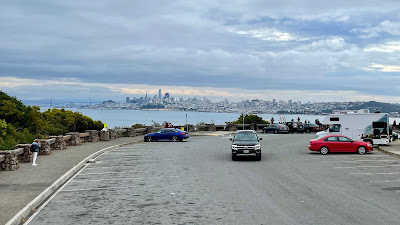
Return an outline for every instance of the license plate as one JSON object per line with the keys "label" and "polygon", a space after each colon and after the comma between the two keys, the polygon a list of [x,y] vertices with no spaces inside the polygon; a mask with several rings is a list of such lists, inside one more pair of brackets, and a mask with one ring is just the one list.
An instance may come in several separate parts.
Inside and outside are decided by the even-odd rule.
{"label": "license plate", "polygon": [[244,150],[243,153],[245,153],[245,154],[250,152],[248,151],[250,150]]}

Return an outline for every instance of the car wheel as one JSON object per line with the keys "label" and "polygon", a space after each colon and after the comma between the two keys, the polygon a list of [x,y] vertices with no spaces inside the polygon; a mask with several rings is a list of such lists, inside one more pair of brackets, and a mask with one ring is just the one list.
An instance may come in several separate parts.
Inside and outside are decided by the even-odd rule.
{"label": "car wheel", "polygon": [[359,154],[365,154],[366,152],[366,147],[362,146],[360,146],[357,150]]}
{"label": "car wheel", "polygon": [[310,133],[310,130],[307,130],[307,133]]}
{"label": "car wheel", "polygon": [[184,139],[179,139],[180,142],[184,141],[182,140]]}
{"label": "car wheel", "polygon": [[172,139],[172,141],[176,142],[178,140],[177,136],[173,136]]}
{"label": "car wheel", "polygon": [[320,151],[321,154],[326,155],[329,151],[329,149],[328,148],[324,146],[324,147],[321,148]]}
{"label": "car wheel", "polygon": [[274,134],[277,134],[277,130],[274,130]]}
{"label": "car wheel", "polygon": [[236,155],[232,154],[232,160],[235,161],[236,159]]}
{"label": "car wheel", "polygon": [[153,141],[151,136],[148,136],[146,140],[148,142],[149,142]]}
{"label": "car wheel", "polygon": [[257,161],[261,161],[261,154],[257,155],[256,154],[256,159]]}

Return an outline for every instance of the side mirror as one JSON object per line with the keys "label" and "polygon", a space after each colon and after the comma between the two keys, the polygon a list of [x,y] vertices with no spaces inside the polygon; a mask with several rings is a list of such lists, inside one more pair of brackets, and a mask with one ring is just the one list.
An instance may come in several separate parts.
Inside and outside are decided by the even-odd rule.
{"label": "side mirror", "polygon": [[263,138],[259,138],[260,142]]}
{"label": "side mirror", "polygon": [[349,141],[352,143],[355,141],[353,140]]}
{"label": "side mirror", "polygon": [[233,139],[231,138],[228,139],[231,141],[233,141]]}

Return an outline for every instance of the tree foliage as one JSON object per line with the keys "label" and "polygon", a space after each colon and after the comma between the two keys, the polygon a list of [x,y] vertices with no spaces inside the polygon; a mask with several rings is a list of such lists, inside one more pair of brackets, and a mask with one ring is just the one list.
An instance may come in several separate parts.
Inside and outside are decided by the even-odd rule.
{"label": "tree foliage", "polygon": [[[241,124],[243,123],[248,124],[252,123],[263,124],[268,124],[269,122],[262,119],[263,118],[256,115],[250,114],[251,115],[244,114],[246,115],[241,114],[238,118],[238,120],[230,122],[230,123],[237,124]],[[244,123],[243,120],[243,115],[244,117]]]}
{"label": "tree foliage", "polygon": [[40,112],[40,108],[37,106],[26,106],[20,101],[13,97],[8,96],[6,93],[0,91],[0,149],[13,149],[16,144],[21,143],[30,143],[36,138],[42,138],[51,135],[61,135],[70,132],[83,132],[86,130],[101,130],[104,124],[100,121],[93,121],[90,117],[83,115],[79,112],[73,112],[69,110],[59,109],[49,109],[44,112]]}

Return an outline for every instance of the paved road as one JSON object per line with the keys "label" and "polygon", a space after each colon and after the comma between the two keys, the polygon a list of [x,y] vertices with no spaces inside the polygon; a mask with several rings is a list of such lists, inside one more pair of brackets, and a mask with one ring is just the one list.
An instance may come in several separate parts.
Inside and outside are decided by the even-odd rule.
{"label": "paved road", "polygon": [[400,161],[397,157],[388,156],[376,151],[371,154],[362,155],[354,154],[332,154],[324,156],[307,150],[308,141],[315,136],[311,134],[296,134],[286,135],[260,134],[264,138],[262,142],[263,156],[262,161],[253,161],[250,157],[237,161],[231,161],[230,144],[227,136],[201,137],[194,137],[186,142],[163,142],[141,143],[117,149],[100,156],[95,164],[89,164],[42,209],[30,224],[375,224],[399,224],[400,198]]}

